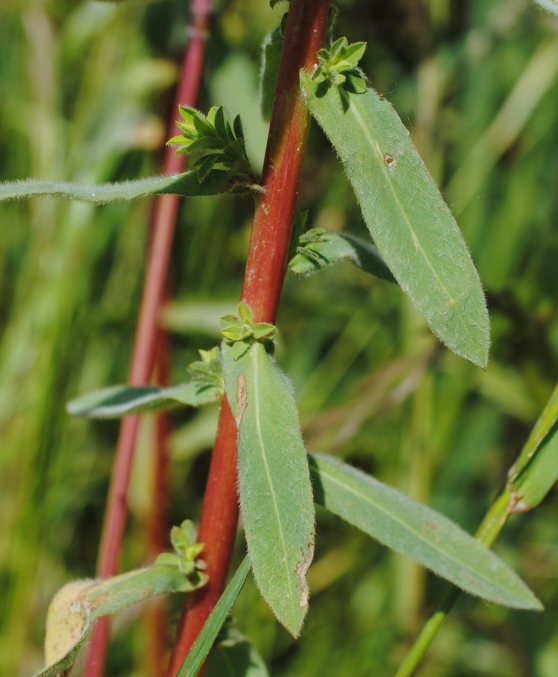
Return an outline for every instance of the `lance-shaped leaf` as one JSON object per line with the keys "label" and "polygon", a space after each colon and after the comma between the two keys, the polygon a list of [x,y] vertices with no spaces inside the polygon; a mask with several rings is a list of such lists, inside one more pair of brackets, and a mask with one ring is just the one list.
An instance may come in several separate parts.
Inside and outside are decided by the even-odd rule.
{"label": "lance-shaped leaf", "polygon": [[58,592],[49,608],[47,620],[47,633],[45,643],[45,656],[47,667],[36,673],[33,677],[57,677],[71,668],[79,657],[80,652],[86,645],[95,620],[103,616],[111,615],[132,605],[156,595],[174,592],[187,592],[199,588],[207,582],[207,576],[195,570],[187,577],[177,566],[156,565],[134,571],[102,581],[81,581],[68,584]]}
{"label": "lance-shaped leaf", "polygon": [[166,410],[183,405],[195,407],[217,401],[222,395],[222,389],[215,386],[209,386],[194,382],[190,382],[168,388],[154,387],[135,387],[124,385],[112,386],[88,393],[71,401],[67,405],[67,411],[72,415],[99,419],[108,418],[120,418],[127,415]]}
{"label": "lance-shaped leaf", "polygon": [[256,340],[239,359],[235,359],[232,347],[224,342],[222,348],[223,370],[226,394],[239,429],[238,442],[240,502],[249,554],[255,579],[262,594],[279,620],[295,637],[299,634],[308,607],[308,591],[306,573],[312,559],[314,544],[314,508],[306,453],[302,439],[297,409],[292,388],[289,381],[266,351],[263,344]]}
{"label": "lance-shaped leaf", "polygon": [[516,462],[509,471],[508,488],[511,492],[513,504],[509,509],[515,512],[526,511],[538,506],[558,479],[558,386],[557,386],[535,425]]}
{"label": "lance-shaped leaf", "polygon": [[444,516],[358,470],[331,457],[317,455],[309,457],[316,502],[397,552],[418,562],[471,594],[505,606],[536,610],[542,609],[540,602],[515,573],[492,552]]}
{"label": "lance-shaped leaf", "polygon": [[[303,70],[300,76],[303,95],[310,111],[334,146],[344,166],[375,244],[399,284],[434,332],[452,351],[483,367],[487,364],[489,343],[489,322],[482,286],[464,241],[454,219],[411,141],[408,133],[390,104],[370,88],[361,93],[343,86],[336,87],[327,80],[317,83]],[[317,75],[324,76],[323,68]]]}
{"label": "lance-shaped leaf", "polygon": [[216,639],[227,617],[243,586],[250,568],[250,562],[249,557],[245,557],[209,616],[186,658],[175,677],[196,677]]}
{"label": "lance-shaped leaf", "polygon": [[153,195],[166,194],[175,194],[188,197],[206,196],[227,193],[242,193],[258,187],[239,178],[233,174],[218,170],[209,171],[201,183],[197,169],[176,175],[152,177],[135,181],[127,181],[116,183],[92,184],[93,185],[59,182],[37,179],[0,183],[0,201],[40,196],[62,198],[96,204],[102,204],[132,200]]}
{"label": "lance-shaped leaf", "polygon": [[118,385],[91,392],[79,397],[68,403],[67,410],[72,415],[94,418],[120,418],[127,415],[165,410],[184,405],[196,407],[219,400],[223,394],[223,383],[221,369],[219,347],[208,351],[200,350],[201,359],[190,364],[187,368],[191,375],[191,382],[164,388],[159,387]]}
{"label": "lance-shaped leaf", "polygon": [[291,271],[308,276],[313,274],[324,268],[343,260],[350,261],[356,266],[365,272],[390,282],[396,281],[376,248],[369,243],[346,233],[328,231],[318,228],[308,231],[300,236],[295,254],[288,264]]}
{"label": "lance-shaped leaf", "polygon": [[558,0],[534,0],[537,5],[558,17]]}

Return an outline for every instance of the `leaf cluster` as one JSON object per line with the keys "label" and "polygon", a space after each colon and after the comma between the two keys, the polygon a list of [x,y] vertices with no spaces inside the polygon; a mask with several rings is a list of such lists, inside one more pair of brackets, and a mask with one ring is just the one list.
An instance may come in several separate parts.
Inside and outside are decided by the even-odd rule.
{"label": "leaf cluster", "polygon": [[228,315],[221,318],[221,332],[225,338],[231,343],[231,348],[233,356],[237,360],[244,355],[255,341],[264,342],[264,343],[272,340],[276,333],[276,328],[273,324],[267,323],[254,323],[252,312],[246,303],[240,302],[237,308],[238,316]]}
{"label": "leaf cluster", "polygon": [[367,82],[363,72],[358,67],[358,63],[364,54],[367,46],[365,42],[360,42],[349,44],[346,37],[341,37],[332,44],[329,50],[324,48],[318,51],[318,63],[312,77],[316,83],[323,83],[327,86],[334,85],[347,91],[357,94],[366,92]]}
{"label": "leaf cluster", "polygon": [[173,526],[170,535],[171,543],[175,552],[173,553],[168,552],[162,553],[157,557],[156,563],[162,565],[175,566],[187,576],[191,574],[197,569],[204,569],[204,563],[195,561],[202,551],[204,547],[204,543],[196,543],[196,531],[193,524],[190,520],[184,520],[180,526]]}
{"label": "leaf cluster", "polygon": [[166,145],[177,145],[177,154],[187,153],[194,157],[194,165],[197,170],[199,182],[203,182],[212,170],[222,170],[227,171],[234,175],[240,183],[256,182],[246,153],[244,134],[240,117],[236,115],[232,127],[222,106],[215,106],[210,109],[207,116],[192,107],[186,106],[179,106],[179,111],[183,121],[176,123],[183,133],[170,139]]}

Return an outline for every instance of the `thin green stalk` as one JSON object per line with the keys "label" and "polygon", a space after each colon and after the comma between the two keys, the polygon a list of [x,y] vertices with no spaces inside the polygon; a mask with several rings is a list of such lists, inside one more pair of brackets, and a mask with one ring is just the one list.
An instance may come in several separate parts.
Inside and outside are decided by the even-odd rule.
{"label": "thin green stalk", "polygon": [[[461,594],[461,590],[454,586],[448,585],[445,593],[436,610],[425,623],[420,633],[409,650],[394,677],[410,677],[416,673],[423,658],[441,626]],[[506,488],[493,503],[484,518],[476,534],[477,540],[488,547],[492,545],[505,524],[510,514],[509,508],[512,497],[511,492]]]}

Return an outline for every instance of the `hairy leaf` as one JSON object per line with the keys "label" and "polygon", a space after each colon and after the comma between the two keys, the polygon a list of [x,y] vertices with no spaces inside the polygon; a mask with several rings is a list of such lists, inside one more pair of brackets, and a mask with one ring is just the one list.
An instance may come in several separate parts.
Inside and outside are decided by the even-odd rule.
{"label": "hairy leaf", "polygon": [[376,248],[369,243],[346,233],[326,231],[322,229],[312,229],[303,234],[299,239],[295,254],[289,263],[289,269],[295,273],[309,276],[324,268],[343,260],[348,260],[363,271],[390,282],[396,282]]}
{"label": "hairy leaf", "polygon": [[193,381],[188,383],[166,388],[156,387],[136,387],[124,385],[119,385],[102,389],[88,393],[73,400],[67,404],[67,411],[72,415],[99,419],[104,418],[120,418],[127,415],[166,410],[183,405],[196,407],[205,404],[217,401],[223,395],[223,389],[216,386]]}
{"label": "hairy leaf", "polygon": [[492,552],[444,516],[356,469],[331,457],[317,455],[309,457],[316,502],[397,552],[416,561],[470,593],[490,601],[510,607],[538,610],[542,609],[540,602],[520,579]]}
{"label": "hairy leaf", "polygon": [[239,359],[235,359],[232,347],[224,343],[222,347],[223,369],[226,394],[239,429],[238,445],[240,502],[249,554],[255,579],[262,594],[279,620],[295,637],[299,634],[308,607],[308,591],[306,573],[312,559],[314,544],[314,508],[306,453],[302,439],[294,395],[290,383],[267,352],[263,344],[255,341]]}
{"label": "hairy leaf", "polygon": [[454,219],[411,141],[408,133],[390,104],[371,89],[361,94],[325,82],[317,83],[303,70],[300,76],[303,95],[310,111],[331,141],[343,164],[361,207],[364,219],[383,258],[401,287],[424,317],[433,331],[451,350],[478,365],[485,366],[488,358],[489,338],[489,321],[481,283],[460,232]]}
{"label": "hairy leaf", "polygon": [[185,576],[179,568],[157,565],[134,571],[102,581],[89,580],[70,583],[59,591],[50,606],[47,619],[47,632],[45,647],[46,668],[36,673],[33,677],[55,677],[70,669],[76,661],[80,652],[86,645],[95,620],[103,616],[111,615],[130,606],[153,596],[173,592],[187,592],[198,588],[206,583],[207,577],[196,570],[189,576]]}
{"label": "hairy leaf", "polygon": [[242,562],[229,583],[209,616],[186,658],[175,677],[196,677],[216,639],[227,617],[243,586],[250,568],[250,561],[248,555]]}
{"label": "hairy leaf", "polygon": [[67,183],[36,179],[0,183],[0,201],[40,196],[60,198],[98,204],[132,200],[152,195],[165,194],[175,194],[187,197],[204,196],[226,193],[237,193],[246,192],[255,187],[250,184],[240,182],[233,176],[223,171],[210,171],[205,177],[204,181],[200,183],[197,169],[176,175],[152,177],[135,181],[130,181],[92,185]]}
{"label": "hairy leaf", "polygon": [[534,0],[536,4],[537,4],[544,9],[558,17],[558,0]]}

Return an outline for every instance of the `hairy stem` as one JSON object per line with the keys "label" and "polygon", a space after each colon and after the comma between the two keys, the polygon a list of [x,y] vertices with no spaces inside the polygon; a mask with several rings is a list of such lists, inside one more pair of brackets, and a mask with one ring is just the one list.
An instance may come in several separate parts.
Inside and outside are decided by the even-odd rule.
{"label": "hairy stem", "polygon": [[[155,363],[157,343],[157,321],[164,294],[165,281],[179,202],[179,198],[174,195],[164,195],[155,199],[151,223],[152,237],[140,311],[136,332],[129,379],[130,385],[144,385],[149,384]],[[123,419],[121,423],[102,533],[96,576],[103,578],[117,574],[127,515],[126,503],[139,422],[139,416],[131,416]],[[206,38],[209,29],[212,10],[211,0],[193,0],[190,37],[185,53],[171,118],[169,137],[176,133],[175,121],[178,104],[195,105],[201,78]],[[97,621],[93,634],[86,669],[86,677],[101,677],[103,673],[108,640],[109,625],[107,618]],[[162,168],[164,174],[172,174],[184,171],[185,155],[177,156],[172,148],[166,148]]]}
{"label": "hairy stem", "polygon": [[[251,307],[256,322],[275,322],[285,274],[295,208],[310,120],[300,92],[299,73],[301,69],[312,70],[316,60],[316,53],[322,46],[327,24],[329,0],[291,0],[264,164],[262,183],[264,191],[257,203],[241,299]],[[169,677],[175,675],[223,590],[234,543],[237,519],[236,424],[225,399],[221,411],[216,445],[214,449],[200,523],[198,539],[205,544],[204,557],[210,582],[208,586],[188,596],[168,672]]]}

